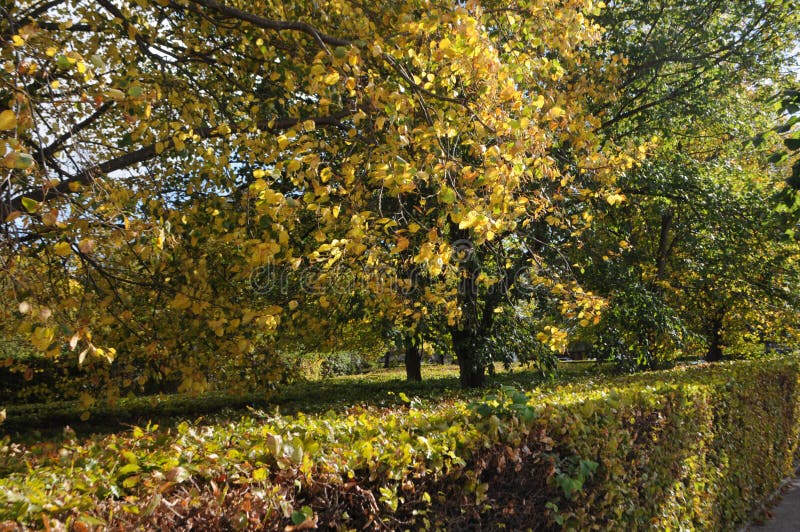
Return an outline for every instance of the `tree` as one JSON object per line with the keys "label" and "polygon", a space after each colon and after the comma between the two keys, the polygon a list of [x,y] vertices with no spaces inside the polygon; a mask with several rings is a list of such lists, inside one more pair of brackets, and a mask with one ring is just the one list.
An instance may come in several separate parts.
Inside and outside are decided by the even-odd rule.
{"label": "tree", "polygon": [[[777,266],[793,255],[773,212],[774,177],[759,150],[752,150],[753,123],[769,125],[770,113],[756,108],[746,98],[758,98],[760,86],[774,84],[781,76],[781,68],[789,59],[798,35],[798,8],[789,2],[689,2],[674,0],[659,2],[614,2],[596,18],[607,28],[607,37],[598,51],[622,66],[618,97],[596,102],[596,110],[603,118],[602,131],[612,139],[653,138],[658,147],[650,151],[647,161],[621,177],[619,183],[624,203],[597,204],[595,230],[573,260],[583,266],[581,277],[586,286],[609,298],[609,309],[595,335],[600,354],[648,366],[696,347],[698,341],[708,341],[711,358],[717,355],[722,323],[747,323],[741,314],[736,320],[712,318],[720,315],[711,299],[697,300],[700,293],[715,293],[717,297],[763,306],[773,300],[787,270]],[[707,267],[718,272],[714,279],[728,279],[724,284],[680,283]],[[761,276],[755,289],[749,271],[769,272],[764,263],[776,266],[776,277]],[[769,242],[770,246],[753,246],[758,239]]]}
{"label": "tree", "polygon": [[[262,1],[239,6],[211,0],[114,2],[63,1],[19,4],[6,8],[0,29],[7,77],[2,88],[3,166],[2,197],[3,297],[12,304],[3,310],[40,349],[53,355],[65,343],[85,356],[145,356],[156,374],[180,371],[189,390],[211,385],[199,369],[244,364],[291,320],[324,331],[325,318],[313,324],[297,315],[331,307],[326,294],[272,300],[249,293],[250,279],[266,265],[298,271],[313,265],[390,266],[406,273],[412,263],[433,280],[419,309],[430,307],[446,317],[466,386],[482,385],[486,365],[473,352],[500,303],[487,291],[517,266],[535,267],[537,250],[519,246],[531,235],[529,227],[565,227],[577,236],[579,216],[564,211],[565,198],[607,193],[620,167],[631,167],[633,156],[591,133],[601,121],[589,111],[589,101],[605,99],[616,69],[591,53],[602,33],[587,17],[598,11],[594,2],[421,2],[366,4],[336,0],[320,3]],[[453,259],[457,242],[467,239],[484,265],[500,250],[493,274],[481,277],[476,264]],[[377,320],[398,309],[395,297],[372,297],[366,289],[364,320]]]}
{"label": "tree", "polygon": [[628,199],[622,206],[609,209],[600,223],[589,256],[606,255],[600,266],[589,271],[586,285],[609,297],[611,309],[598,332],[607,356],[646,365],[706,346],[706,360],[716,361],[726,353],[750,352],[771,335],[794,335],[788,318],[796,313],[797,298],[793,287],[797,280],[796,243],[786,232],[789,227],[779,211],[783,185],[781,171],[767,162],[772,147],[750,141],[776,117],[763,109],[764,91],[742,88],[705,104],[706,114],[681,119],[666,112],[671,130],[645,165],[620,180],[620,187]]}
{"label": "tree", "polygon": [[716,97],[725,97],[732,88],[745,84],[758,85],[765,80],[781,78],[781,67],[791,61],[800,32],[798,23],[800,12],[795,2],[784,0],[764,1],[756,0],[665,0],[657,2],[642,0],[628,0],[612,3],[598,14],[597,21],[607,29],[602,53],[624,66],[617,99],[597,102],[604,116],[603,129],[616,131],[615,135],[643,134],[648,136],[652,129],[662,129],[667,125],[658,117],[666,112],[674,116],[700,116]]}

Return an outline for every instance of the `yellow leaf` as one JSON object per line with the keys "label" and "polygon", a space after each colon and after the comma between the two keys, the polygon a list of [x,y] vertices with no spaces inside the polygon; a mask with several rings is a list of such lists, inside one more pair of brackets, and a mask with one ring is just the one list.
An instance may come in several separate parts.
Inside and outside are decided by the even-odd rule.
{"label": "yellow leaf", "polygon": [[451,42],[448,38],[444,38],[439,42],[438,47],[441,50],[447,50],[451,48]]}
{"label": "yellow leaf", "polygon": [[276,305],[272,305],[263,310],[264,314],[268,316],[272,316],[280,314],[283,310],[282,307]]}
{"label": "yellow leaf", "polygon": [[398,235],[397,239],[397,243],[391,251],[392,254],[400,253],[409,247],[410,241],[406,238]]}
{"label": "yellow leaf", "polygon": [[125,93],[121,90],[112,88],[106,91],[106,96],[115,101],[118,102],[124,101],[125,97]]}
{"label": "yellow leaf", "polygon": [[38,211],[40,206],[40,203],[30,198],[24,197],[21,200],[22,205],[26,210],[26,211],[30,213],[34,213]]}
{"label": "yellow leaf", "polygon": [[180,310],[186,309],[190,307],[192,303],[190,299],[185,295],[179,292],[173,299],[170,304],[171,307]]}
{"label": "yellow leaf", "polygon": [[305,120],[302,125],[304,130],[310,132],[310,131],[314,131],[316,125],[314,120]]}
{"label": "yellow leaf", "polygon": [[253,472],[253,480],[257,482],[265,481],[267,478],[267,471],[264,467],[256,469]]}
{"label": "yellow leaf", "polygon": [[14,112],[10,110],[4,110],[0,115],[0,130],[8,130],[16,128],[17,124],[17,118]]}
{"label": "yellow leaf", "polygon": [[69,243],[62,241],[54,245],[53,250],[56,255],[63,257],[68,256],[71,252],[71,248]]}
{"label": "yellow leaf", "polygon": [[12,39],[14,46],[19,47],[23,46],[25,43],[24,39],[18,35],[13,35]]}
{"label": "yellow leaf", "polygon": [[614,205],[623,203],[627,199],[624,194],[614,193],[608,195],[605,199],[610,205]]}
{"label": "yellow leaf", "polygon": [[53,342],[55,336],[55,332],[52,328],[39,326],[35,329],[30,339],[33,346],[42,351],[46,351]]}
{"label": "yellow leaf", "polygon": [[339,80],[340,77],[338,72],[334,71],[325,76],[324,81],[326,85],[332,85],[336,84]]}

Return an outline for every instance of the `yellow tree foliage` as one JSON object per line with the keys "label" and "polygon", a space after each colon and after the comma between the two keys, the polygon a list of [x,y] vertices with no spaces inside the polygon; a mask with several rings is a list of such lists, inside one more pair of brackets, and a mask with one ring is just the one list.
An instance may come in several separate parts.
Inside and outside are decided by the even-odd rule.
{"label": "yellow tree foliage", "polygon": [[[617,62],[600,62],[591,51],[603,32],[589,17],[604,6],[592,0],[469,1],[464,3],[423,0],[369,3],[341,0],[302,2],[187,0],[64,2],[17,2],[0,22],[4,76],[0,90],[2,261],[3,326],[28,337],[36,349],[55,357],[69,348],[78,357],[127,358],[143,380],[179,373],[187,391],[211,386],[208,377],[246,363],[283,327],[302,322],[305,335],[326,334],[327,318],[341,302],[324,273],[342,263],[368,301],[369,314],[380,318],[411,312],[412,322],[435,309],[456,329],[471,327],[465,301],[456,293],[464,263],[454,259],[454,241],[467,239],[475,246],[513,247],[533,224],[569,230],[577,240],[587,219],[564,208],[602,198],[623,201],[613,188],[616,177],[645,153],[633,145],[620,148],[600,141],[594,132],[602,120],[587,109],[594,102],[611,99]],[[434,281],[412,308],[367,271],[376,266],[388,267],[401,279],[411,263]],[[320,272],[297,293],[259,294],[251,282],[267,268],[297,276],[312,266]],[[564,297],[588,308],[587,298]],[[553,281],[555,291],[576,293]],[[478,282],[489,285],[497,280],[487,275]],[[536,265],[535,252],[524,263]]]}

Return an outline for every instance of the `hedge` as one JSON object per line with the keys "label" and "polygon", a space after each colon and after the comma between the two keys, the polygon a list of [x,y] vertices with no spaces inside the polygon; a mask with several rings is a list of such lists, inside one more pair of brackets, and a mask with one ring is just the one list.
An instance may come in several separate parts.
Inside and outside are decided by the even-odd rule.
{"label": "hedge", "polygon": [[81,442],[73,438],[26,447],[6,442],[0,465],[0,518],[31,526],[95,524],[117,528],[162,528],[299,530],[311,527],[349,529],[546,529],[603,530],[686,529],[731,530],[746,519],[792,470],[800,427],[800,363],[794,358],[687,368],[563,387],[548,392],[504,387],[478,401],[452,400],[427,403],[412,398],[404,408],[353,407],[346,411],[310,416],[253,415],[225,425],[181,424],[174,429],[143,428]]}

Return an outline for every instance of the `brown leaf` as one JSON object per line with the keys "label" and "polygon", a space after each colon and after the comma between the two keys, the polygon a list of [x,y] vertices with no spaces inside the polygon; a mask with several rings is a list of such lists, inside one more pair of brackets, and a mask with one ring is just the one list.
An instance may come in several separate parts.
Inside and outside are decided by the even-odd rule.
{"label": "brown leaf", "polygon": [[318,516],[316,514],[307,518],[307,519],[301,523],[297,525],[289,525],[284,528],[284,532],[292,532],[302,530],[317,529]]}

